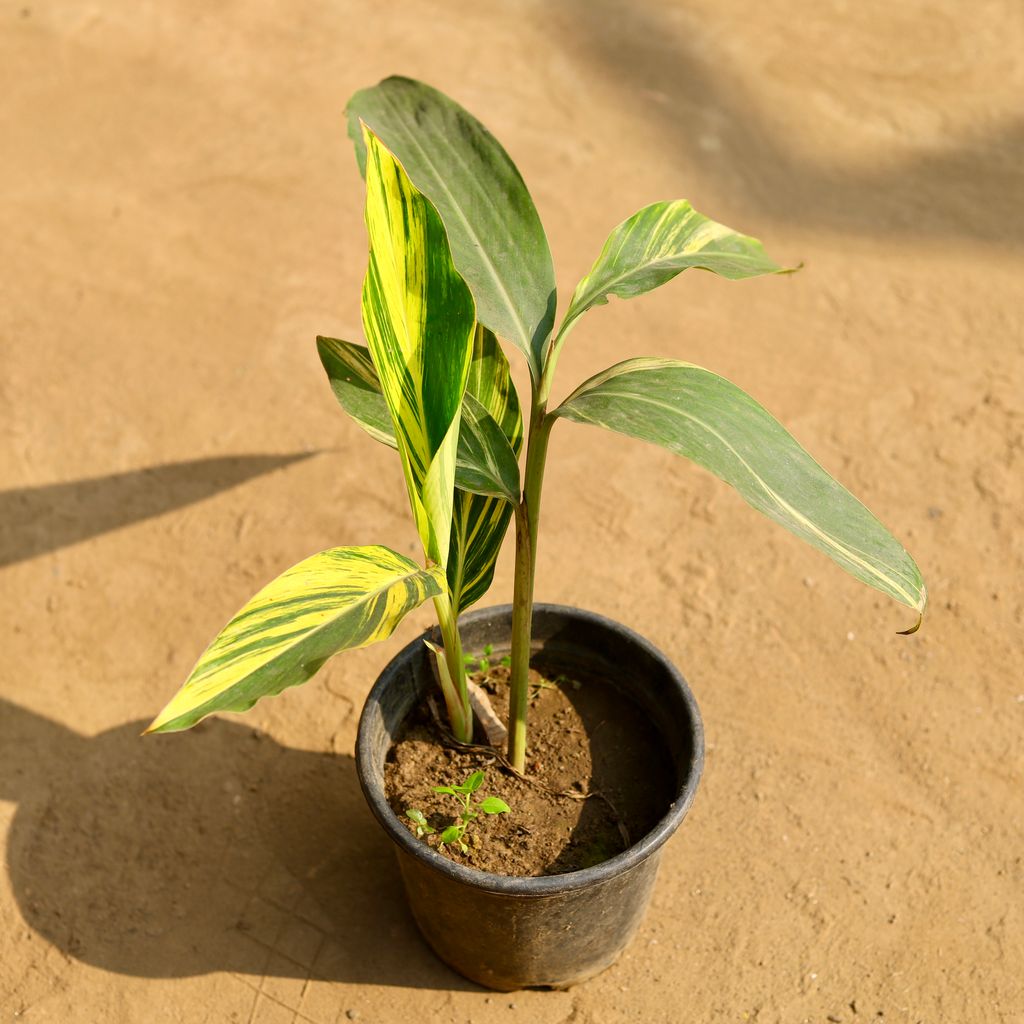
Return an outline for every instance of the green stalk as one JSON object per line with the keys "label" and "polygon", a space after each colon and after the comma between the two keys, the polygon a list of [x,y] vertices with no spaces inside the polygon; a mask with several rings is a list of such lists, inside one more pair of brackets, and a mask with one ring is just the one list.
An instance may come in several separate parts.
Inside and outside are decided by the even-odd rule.
{"label": "green stalk", "polygon": [[528,707],[528,681],[532,618],[535,550],[530,540],[525,500],[515,509],[516,550],[515,556],[509,706],[508,759],[519,773],[525,772],[526,734],[526,718]]}
{"label": "green stalk", "polygon": [[434,602],[442,637],[444,659],[438,658],[438,673],[453,733],[459,742],[471,744],[473,736],[473,717],[469,699],[461,638],[450,601],[447,595],[436,598]]}
{"label": "green stalk", "polygon": [[554,418],[547,415],[546,406],[555,360],[550,357],[539,386],[534,389],[524,477],[523,497],[515,512],[516,545],[515,556],[509,713],[508,757],[515,770],[522,773],[525,769],[529,691],[529,666],[531,649],[533,604],[541,494],[549,437]]}

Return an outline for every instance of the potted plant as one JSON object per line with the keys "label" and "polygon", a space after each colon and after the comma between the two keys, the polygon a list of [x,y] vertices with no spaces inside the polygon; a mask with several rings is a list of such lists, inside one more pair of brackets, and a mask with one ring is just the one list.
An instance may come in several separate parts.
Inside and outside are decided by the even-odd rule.
{"label": "potted plant", "polygon": [[[677,669],[635,633],[592,614],[533,602],[543,475],[551,431],[560,420],[588,423],[661,445],[700,464],[737,489],[747,502],[829,556],[852,575],[916,611],[918,628],[927,598],[920,572],[910,556],[869,511],[823,470],[767,411],[739,388],[709,370],[672,359],[631,358],[593,376],[552,407],[552,385],[559,354],[576,322],[593,306],[645,293],[692,267],[733,279],[787,272],[768,257],[759,241],[712,222],[683,201],[652,203],[615,228],[589,273],[580,281],[556,330],[553,264],[536,209],[513,162],[492,135],[458,104],[421,82],[392,77],[352,97],[348,124],[365,181],[369,260],[361,301],[367,347],[336,339],[318,338],[319,354],[340,404],[372,436],[398,450],[424,559],[423,565],[384,547],[339,547],[311,556],[266,586],[226,625],[148,732],[187,729],[212,712],[248,710],[257,700],[309,679],[334,653],[387,639],[406,613],[430,598],[437,612],[438,628],[404,649],[378,678],[360,722],[356,762],[372,809],[396,844],[416,921],[442,957],[469,976],[497,988],[572,984],[611,963],[637,926],[654,878],[659,848],[681,821],[694,795],[704,753],[697,706]],[[648,716],[667,751],[672,790],[652,827],[605,861],[568,873],[526,877],[479,871],[427,845],[422,811],[404,822],[387,802],[383,778],[388,752],[418,703],[439,684],[452,743],[465,749],[474,743],[474,715],[465,659],[486,649],[509,658],[506,770],[521,777],[528,769],[531,655],[540,650],[614,682]],[[510,519],[515,523],[515,575],[512,605],[464,614],[487,591]],[[520,348],[531,374],[527,430],[499,338]]]}

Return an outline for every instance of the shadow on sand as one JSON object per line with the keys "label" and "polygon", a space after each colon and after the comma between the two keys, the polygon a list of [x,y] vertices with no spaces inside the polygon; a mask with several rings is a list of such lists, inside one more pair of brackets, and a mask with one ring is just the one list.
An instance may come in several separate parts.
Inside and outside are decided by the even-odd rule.
{"label": "shadow on sand", "polygon": [[311,457],[315,452],[278,455],[247,455],[204,458],[99,477],[32,487],[0,491],[0,567],[13,564],[160,514],[192,504],[258,476]]}
{"label": "shadow on sand", "polygon": [[12,888],[26,923],[67,955],[107,971],[152,978],[179,977],[217,971],[450,990],[473,987],[440,963],[420,939],[406,907],[393,851],[364,804],[351,758],[286,748],[249,728],[225,721],[206,722],[189,733],[140,739],[143,722],[133,722],[89,739],[16,705],[0,700],[0,798],[17,802],[6,854]]}
{"label": "shadow on sand", "polygon": [[712,173],[724,175],[739,207],[766,218],[847,234],[949,242],[964,241],[1016,247],[1024,225],[1024,116],[975,131],[963,130],[944,143],[909,154],[905,146],[871,166],[856,166],[803,151],[779,131],[752,90],[756,79],[721,62],[721,53],[700,53],[699,39],[671,20],[667,4],[641,3],[622,4],[611,0],[573,0],[560,12],[572,22],[571,50],[621,87],[622,104],[641,107],[638,116],[663,127],[666,148],[676,150],[687,164],[698,158]]}

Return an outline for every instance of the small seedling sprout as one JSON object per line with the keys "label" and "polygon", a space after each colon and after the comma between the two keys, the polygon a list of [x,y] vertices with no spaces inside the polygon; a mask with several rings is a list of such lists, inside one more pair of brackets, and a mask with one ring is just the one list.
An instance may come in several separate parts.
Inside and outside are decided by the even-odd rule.
{"label": "small seedling sprout", "polygon": [[415,824],[415,833],[418,838],[428,834],[433,834],[436,830],[428,824],[427,820],[423,812],[417,809],[410,808],[406,812],[406,816]]}
{"label": "small seedling sprout", "polygon": [[[472,799],[483,783],[485,775],[484,771],[478,770],[468,776],[462,784],[455,786],[435,786],[434,792],[453,796],[459,801],[460,809],[458,820],[444,829],[439,836],[439,848],[449,845],[456,845],[464,853],[469,853],[469,848],[464,839],[470,823],[482,813],[490,815],[510,812],[510,808],[504,800],[495,796],[490,796],[480,799],[474,806]],[[408,809],[405,816],[414,824],[417,838],[437,831],[430,827],[421,811],[414,809]]]}

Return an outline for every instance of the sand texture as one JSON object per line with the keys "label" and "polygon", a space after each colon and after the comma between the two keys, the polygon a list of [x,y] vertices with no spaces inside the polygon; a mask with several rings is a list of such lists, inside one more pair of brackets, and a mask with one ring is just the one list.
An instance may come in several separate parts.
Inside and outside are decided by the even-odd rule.
{"label": "sand texture", "polygon": [[[414,1020],[481,1024],[775,1024],[1021,1024],[1024,1020],[1024,139],[1024,16],[1019,2],[558,0],[554,2],[10,0],[0,7],[0,759],[0,1021],[63,1024],[402,1024]],[[417,553],[397,459],[342,416],[317,363],[315,334],[360,340],[359,292],[367,256],[360,182],[341,114],[350,93],[396,71],[431,81],[482,117],[513,155],[533,193],[555,254],[562,308],[613,226],[647,202],[676,197],[753,236],[800,274],[732,284],[694,271],[647,297],[594,310],[575,330],[560,360],[556,399],[608,364],[636,354],[682,358],[721,372],[757,397],[909,546],[929,583],[930,611],[918,636],[896,636],[913,618],[750,509],[711,475],[659,449],[568,422],[555,428],[547,478],[537,597],[604,612],[646,635],[681,667],[702,706],[708,743],[705,778],[686,824],[666,849],[651,913],[620,964],[571,992],[492,995],[452,974],[421,944],[402,901],[394,859],[360,797],[351,758],[360,703],[383,664],[432,619],[420,608],[390,642],[337,658],[309,685],[179,737],[138,738],[221,625],[259,586],[306,555],[337,544],[378,543]],[[506,551],[488,601],[508,601],[512,575]]]}

